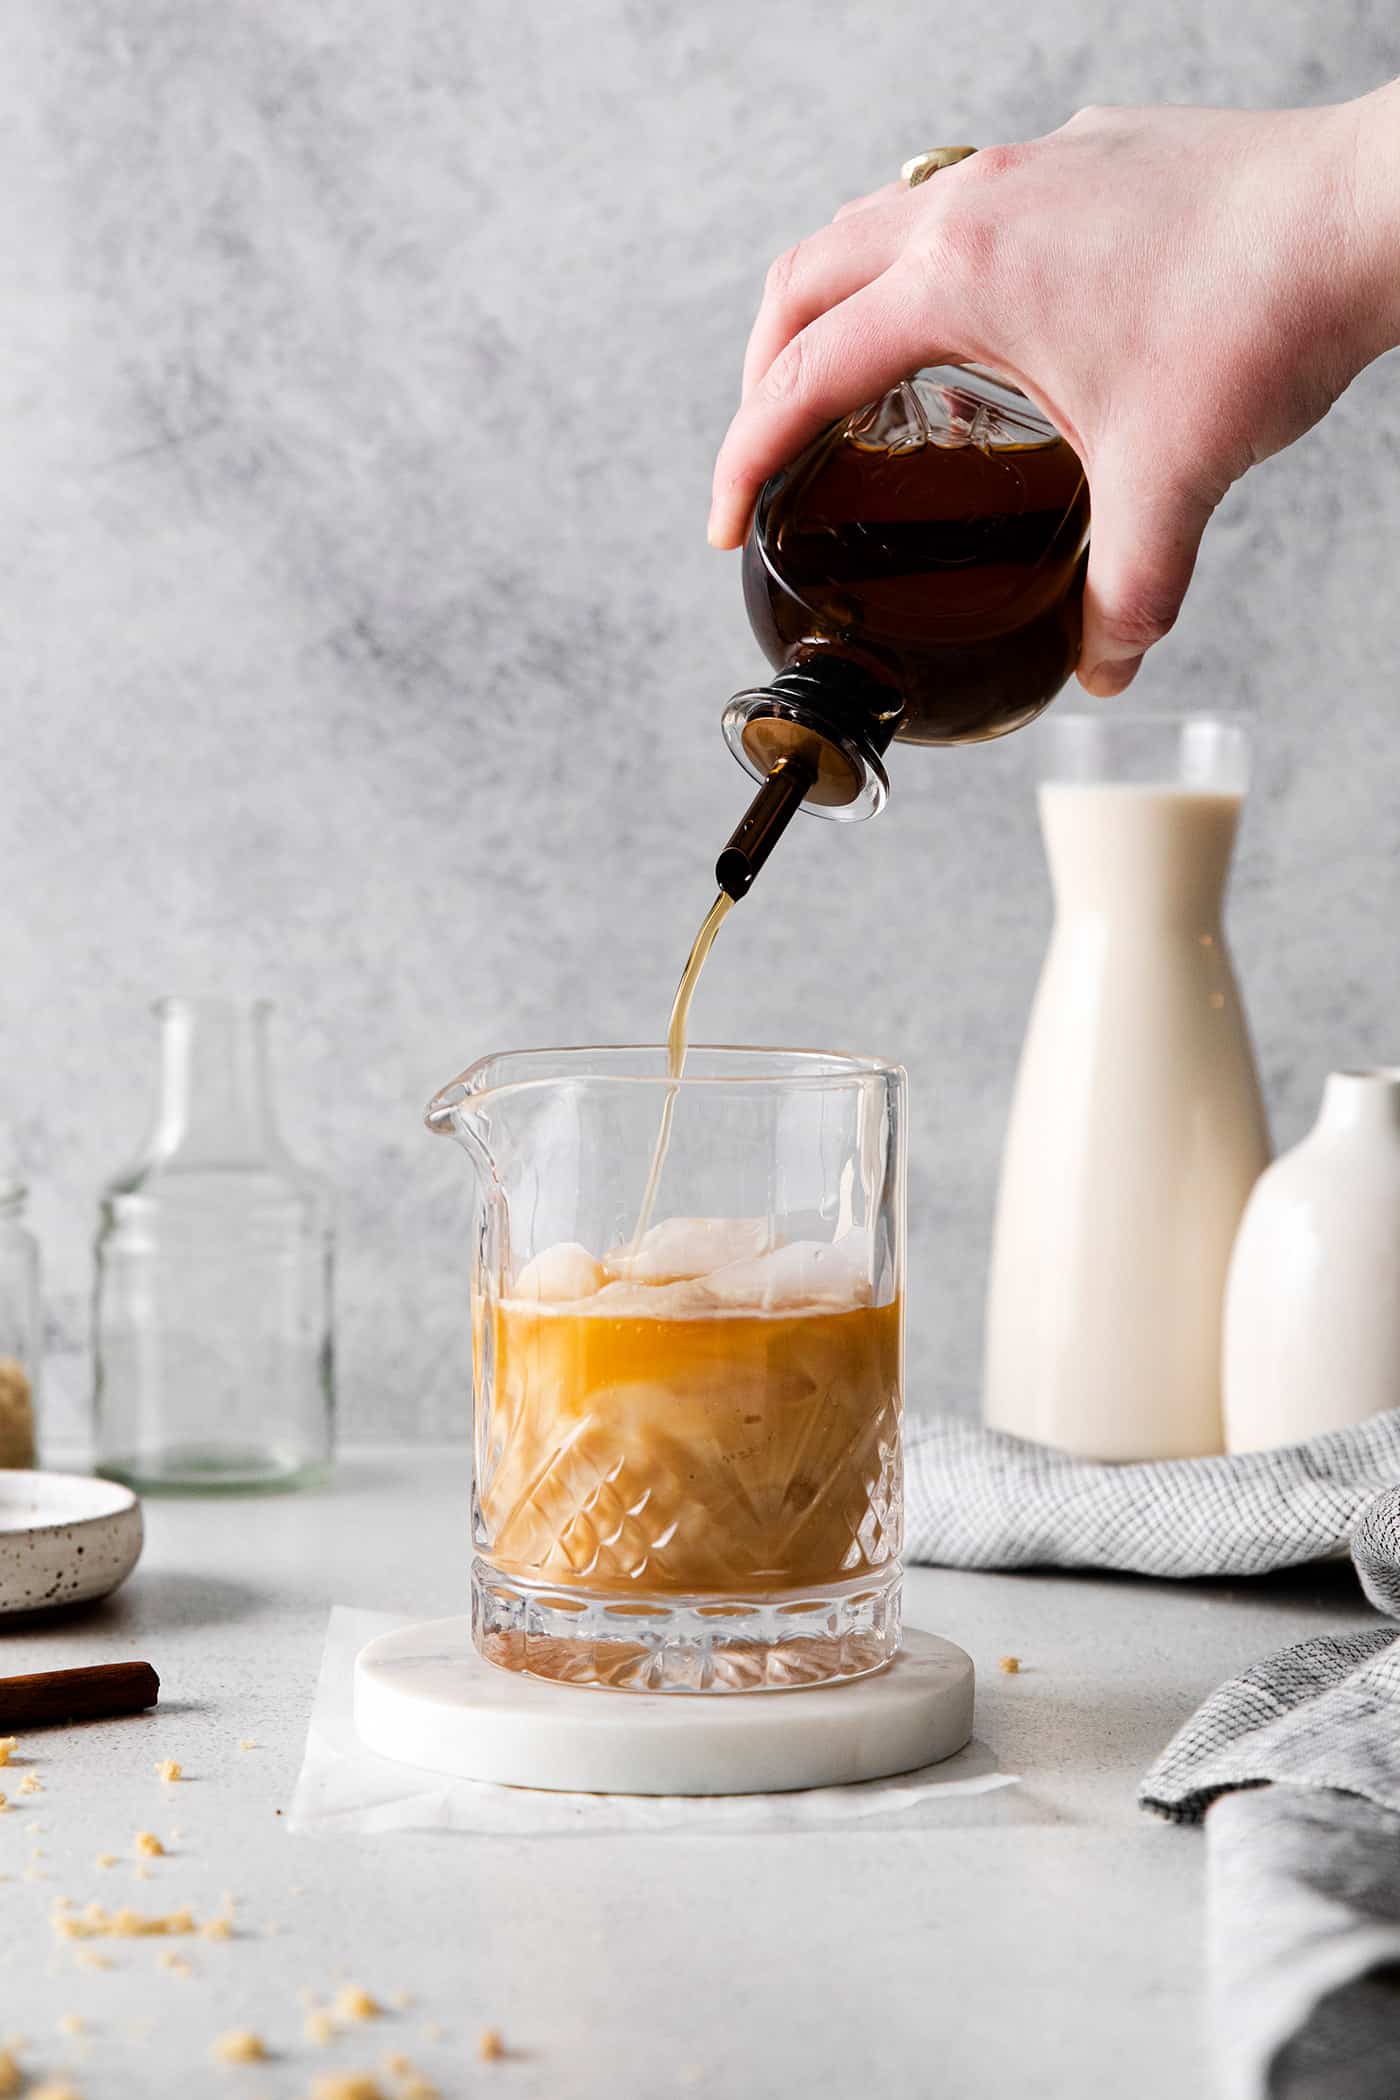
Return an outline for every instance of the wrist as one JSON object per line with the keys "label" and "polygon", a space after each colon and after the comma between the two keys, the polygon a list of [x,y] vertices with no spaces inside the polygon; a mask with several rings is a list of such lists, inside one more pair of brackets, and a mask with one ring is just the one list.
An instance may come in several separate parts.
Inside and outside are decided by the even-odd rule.
{"label": "wrist", "polygon": [[1400,84],[1399,80],[1326,114],[1339,120],[1336,172],[1339,236],[1344,258],[1344,294],[1349,308],[1352,359],[1356,370],[1400,343]]}

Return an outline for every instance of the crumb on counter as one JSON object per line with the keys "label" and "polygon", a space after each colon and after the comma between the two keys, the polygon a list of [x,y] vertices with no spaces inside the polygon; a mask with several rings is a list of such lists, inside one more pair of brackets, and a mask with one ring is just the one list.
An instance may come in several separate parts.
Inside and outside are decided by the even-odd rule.
{"label": "crumb on counter", "polygon": [[165,1848],[159,1837],[151,1831],[142,1831],[137,1833],[134,1839],[134,1848],[137,1854],[147,1857],[165,1857]]}
{"label": "crumb on counter", "polygon": [[108,1869],[118,1865],[118,1855],[108,1852],[104,1852],[97,1855],[95,1861],[96,1867],[100,1869]]}
{"label": "crumb on counter", "polygon": [[387,2002],[396,2010],[402,2011],[410,2008],[414,2002],[411,1993],[405,1989],[399,1989],[389,1994]]}
{"label": "crumb on counter", "polygon": [[11,1805],[6,1795],[0,1791],[0,1813],[4,1813],[9,1812]]}
{"label": "crumb on counter", "polygon": [[51,1919],[54,1931],[62,1938],[80,1940],[104,1937],[130,1938],[152,1936],[175,1936],[194,1933],[198,1929],[191,1910],[185,1908],[163,1915],[144,1914],[126,1906],[109,1913],[100,1903],[92,1902],[79,1915],[58,1909]]}
{"label": "crumb on counter", "polygon": [[188,1977],[194,1973],[193,1966],[185,1956],[173,1950],[164,1950],[159,1957],[161,1967],[180,1977]]}
{"label": "crumb on counter", "polygon": [[222,1941],[230,1939],[233,1934],[232,1924],[228,1916],[215,1916],[206,1921],[199,1929],[201,1937],[210,1941]]}
{"label": "crumb on counter", "polygon": [[76,1950],[75,1959],[81,1966],[94,1970],[110,1970],[113,1965],[109,1957],[91,1948],[83,1947]]}
{"label": "crumb on counter", "polygon": [[12,2050],[0,2048],[0,2100],[10,2100],[21,2093],[25,2080],[25,2076]]}
{"label": "crumb on counter", "polygon": [[439,2089],[431,2081],[418,2071],[412,2070],[398,2087],[398,2100],[441,2100]]}
{"label": "crumb on counter", "polygon": [[372,2074],[352,2072],[321,2074],[314,2079],[311,2090],[311,2100],[387,2100],[382,2087]]}
{"label": "crumb on counter", "polygon": [[12,1735],[0,1737],[0,1767],[8,1765],[12,1756],[18,1747],[18,1738]]}
{"label": "crumb on counter", "polygon": [[164,1783],[175,1783],[183,1779],[182,1765],[174,1759],[165,1759],[157,1764],[155,1768],[157,1777]]}
{"label": "crumb on counter", "polygon": [[250,2030],[234,2029],[219,2035],[211,2045],[211,2053],[218,2061],[233,2064],[267,2061],[268,2052],[261,2038]]}
{"label": "crumb on counter", "polygon": [[74,2036],[84,2033],[85,2023],[83,2016],[75,2012],[70,2012],[60,2017],[58,2024],[59,2031],[67,2035]]}
{"label": "crumb on counter", "polygon": [[382,2008],[369,1992],[359,1986],[346,1984],[335,1995],[334,2010],[344,2019],[358,2021],[372,2020],[381,2016]]}
{"label": "crumb on counter", "polygon": [[239,1739],[238,1746],[239,1750],[245,1752],[250,1751],[258,1747],[256,1739],[246,1737]]}
{"label": "crumb on counter", "polygon": [[488,2027],[481,2032],[477,2045],[477,2056],[483,2062],[497,2062],[503,2060],[507,2054],[506,2046],[500,2030],[494,2027]]}
{"label": "crumb on counter", "polygon": [[82,2100],[82,2096],[76,2087],[63,2080],[55,2082],[47,2082],[29,2089],[26,2100]]}
{"label": "crumb on counter", "polygon": [[322,2009],[307,2011],[303,2025],[303,2032],[306,2040],[320,2047],[328,2047],[334,2042],[337,2030],[335,2022],[330,2013]]}
{"label": "crumb on counter", "polygon": [[1019,1656],[1012,1654],[1008,1654],[999,1658],[998,1667],[1001,1672],[1008,1675],[1019,1674],[1021,1669],[1021,1662]]}
{"label": "crumb on counter", "polygon": [[25,1772],[18,1789],[19,1795],[30,1796],[43,1792],[43,1785],[36,1772]]}

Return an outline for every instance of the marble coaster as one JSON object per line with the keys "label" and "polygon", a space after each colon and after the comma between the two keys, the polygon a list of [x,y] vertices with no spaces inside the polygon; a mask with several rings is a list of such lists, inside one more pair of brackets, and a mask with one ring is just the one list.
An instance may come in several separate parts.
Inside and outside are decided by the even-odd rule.
{"label": "marble coaster", "polygon": [[875,1780],[940,1762],[965,1747],[972,1730],[974,1667],[965,1651],[938,1636],[907,1628],[895,1662],[876,1675],[831,1687],[718,1695],[655,1695],[557,1684],[501,1669],[476,1654],[466,1616],[430,1621],[379,1636],[358,1651],[354,1677],[354,1723],[364,1745],[384,1758],[461,1778],[550,1791],[659,1795],[719,1795],[790,1791]]}

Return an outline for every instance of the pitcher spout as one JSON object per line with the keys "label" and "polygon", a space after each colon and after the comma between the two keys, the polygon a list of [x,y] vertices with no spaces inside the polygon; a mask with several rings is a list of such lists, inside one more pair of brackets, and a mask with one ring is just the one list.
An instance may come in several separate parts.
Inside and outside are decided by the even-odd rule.
{"label": "pitcher spout", "polygon": [[424,1117],[427,1129],[435,1134],[455,1139],[468,1153],[477,1169],[489,1177],[492,1171],[494,1144],[489,1118],[490,1105],[498,1091],[495,1059],[485,1058],[440,1089],[427,1106]]}
{"label": "pitcher spout", "polygon": [[440,1090],[429,1103],[424,1115],[425,1126],[434,1134],[461,1139],[462,1134],[458,1127],[461,1107],[469,1098],[469,1090],[460,1078]]}

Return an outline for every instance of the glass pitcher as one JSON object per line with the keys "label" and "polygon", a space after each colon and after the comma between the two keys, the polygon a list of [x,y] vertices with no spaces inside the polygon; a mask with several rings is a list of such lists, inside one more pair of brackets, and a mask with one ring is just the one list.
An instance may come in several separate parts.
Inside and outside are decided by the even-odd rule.
{"label": "glass pitcher", "polygon": [[[484,1058],[439,1093],[426,1112],[430,1129],[459,1139],[478,1170],[469,1291],[474,1349],[473,1636],[481,1654],[501,1666],[571,1683],[647,1691],[730,1692],[825,1683],[870,1673],[894,1655],[900,1632],[905,1073],[871,1059],[806,1052],[694,1046],[681,1079],[668,1079],[664,1046],[536,1051]],[[638,1235],[639,1215],[668,1095],[675,1104],[651,1226]]]}

